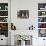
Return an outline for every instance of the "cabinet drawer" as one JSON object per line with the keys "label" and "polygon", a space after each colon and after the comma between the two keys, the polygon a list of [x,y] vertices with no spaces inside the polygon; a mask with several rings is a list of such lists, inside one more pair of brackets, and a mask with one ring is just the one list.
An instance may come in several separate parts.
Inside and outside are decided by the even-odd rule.
{"label": "cabinet drawer", "polygon": [[0,45],[7,45],[8,43],[8,39],[6,38],[2,38],[1,36],[0,41]]}

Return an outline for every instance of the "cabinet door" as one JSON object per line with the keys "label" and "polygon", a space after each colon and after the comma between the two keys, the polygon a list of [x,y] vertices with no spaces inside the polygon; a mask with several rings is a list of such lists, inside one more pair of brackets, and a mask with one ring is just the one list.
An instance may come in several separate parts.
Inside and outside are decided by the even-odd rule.
{"label": "cabinet door", "polygon": [[38,43],[39,45],[40,46],[44,46],[43,40],[44,39],[40,38]]}

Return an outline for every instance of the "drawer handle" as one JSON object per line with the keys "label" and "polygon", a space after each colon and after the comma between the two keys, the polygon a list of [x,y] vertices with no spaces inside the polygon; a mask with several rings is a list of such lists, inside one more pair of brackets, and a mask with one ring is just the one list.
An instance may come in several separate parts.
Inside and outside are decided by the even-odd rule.
{"label": "drawer handle", "polygon": [[3,40],[2,38],[1,40]]}
{"label": "drawer handle", "polygon": [[45,40],[44,38],[43,40]]}

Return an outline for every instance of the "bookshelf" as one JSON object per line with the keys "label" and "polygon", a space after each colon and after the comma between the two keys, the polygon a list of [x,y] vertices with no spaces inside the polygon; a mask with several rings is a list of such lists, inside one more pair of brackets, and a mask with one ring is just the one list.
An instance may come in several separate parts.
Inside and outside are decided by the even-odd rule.
{"label": "bookshelf", "polygon": [[[46,37],[46,3],[38,3],[38,30],[39,34],[38,32],[39,36],[40,37]],[[43,34],[43,32],[44,32],[44,33]]]}
{"label": "bookshelf", "polygon": [[5,37],[8,37],[8,3],[0,3],[0,35],[5,35]]}

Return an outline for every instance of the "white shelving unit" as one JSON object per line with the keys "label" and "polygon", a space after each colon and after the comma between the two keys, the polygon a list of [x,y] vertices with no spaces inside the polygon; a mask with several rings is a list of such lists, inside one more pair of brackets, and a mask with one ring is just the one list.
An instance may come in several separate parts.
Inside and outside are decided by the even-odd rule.
{"label": "white shelving unit", "polygon": [[1,17],[9,17],[7,16],[0,16]]}
{"label": "white shelving unit", "polygon": [[37,16],[40,17],[46,17],[46,16]]}
{"label": "white shelving unit", "polygon": [[46,22],[37,22],[40,23],[46,23]]}
{"label": "white shelving unit", "polygon": [[[5,23],[6,22],[7,24],[8,20],[7,22],[8,18],[8,3],[0,3],[0,19],[1,17],[0,22],[1,23]],[[3,18],[4,18],[5,19],[3,19]],[[6,18],[7,18],[7,19],[6,20]],[[1,20],[1,19],[2,19],[2,20]]]}
{"label": "white shelving unit", "polygon": [[40,29],[46,29],[46,28],[37,28]]}
{"label": "white shelving unit", "polygon": [[[41,36],[40,37],[46,37],[46,35],[44,34],[42,34],[39,32],[44,31],[45,31],[46,34],[46,3],[39,3],[38,6],[38,31]],[[43,9],[40,9],[41,8]],[[44,36],[42,36],[42,35],[43,35]]]}
{"label": "white shelving unit", "polygon": [[[9,16],[8,15],[10,15],[8,14],[8,2],[7,3],[4,3],[4,2],[0,3],[0,27],[1,29],[0,30],[2,30],[0,31],[0,36],[2,36],[0,37],[0,45],[8,45],[8,25],[9,25],[9,21],[8,20],[9,20]],[[5,27],[4,30],[3,27]],[[5,7],[5,6],[7,6]],[[0,1],[1,2],[1,1]],[[6,13],[7,12],[7,13]],[[2,25],[2,26],[1,25]],[[3,32],[3,33],[2,33]],[[5,32],[5,33],[4,32]]]}
{"label": "white shelving unit", "polygon": [[[8,25],[8,3],[0,3],[0,26],[2,23],[2,26],[0,28],[2,29],[4,23],[4,27],[5,26],[7,22]],[[8,31],[8,26],[6,26],[7,28]]]}
{"label": "white shelving unit", "polygon": [[7,10],[0,10],[1,11],[9,11]]}
{"label": "white shelving unit", "polygon": [[37,10],[40,11],[46,11],[46,10]]}

